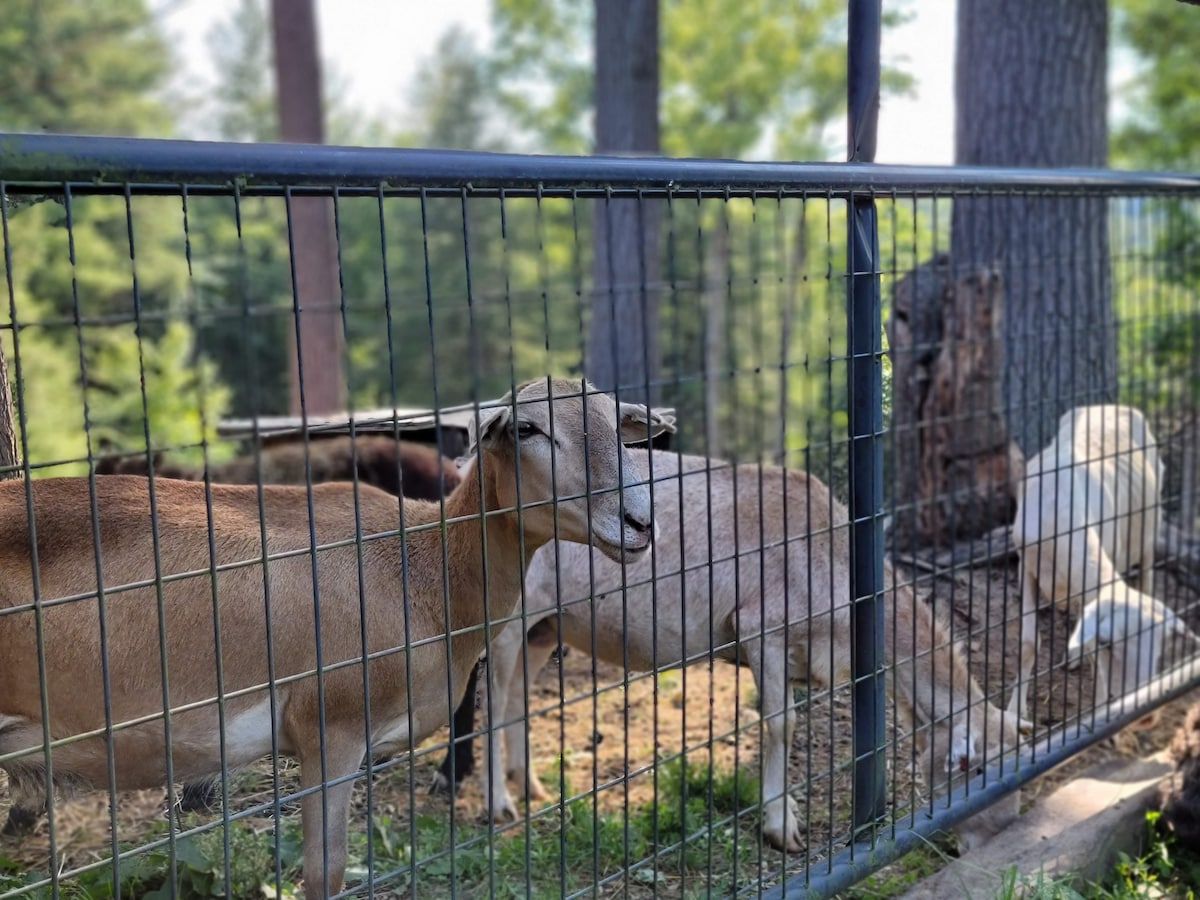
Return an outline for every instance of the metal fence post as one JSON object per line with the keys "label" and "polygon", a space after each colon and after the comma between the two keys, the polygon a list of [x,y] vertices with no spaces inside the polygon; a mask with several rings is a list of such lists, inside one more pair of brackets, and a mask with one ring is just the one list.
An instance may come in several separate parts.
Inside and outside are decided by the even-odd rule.
{"label": "metal fence post", "polygon": [[[852,542],[851,594],[853,598],[852,639],[854,789],[852,815],[855,839],[884,813],[885,680],[881,670],[884,658],[884,609],[881,595],[882,581],[882,452],[877,436],[882,428],[881,324],[876,207],[871,193],[852,193],[848,206],[847,303],[849,358],[848,364]],[[848,46],[848,130],[850,163],[874,161],[880,87],[881,0],[850,0]]]}

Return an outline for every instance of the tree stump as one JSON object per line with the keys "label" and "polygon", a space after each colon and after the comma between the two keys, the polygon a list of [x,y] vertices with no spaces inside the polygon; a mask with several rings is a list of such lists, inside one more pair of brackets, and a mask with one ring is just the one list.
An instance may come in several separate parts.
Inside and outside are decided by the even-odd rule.
{"label": "tree stump", "polygon": [[893,547],[900,552],[926,546],[941,550],[960,540],[980,537],[998,526],[1010,524],[1015,513],[1017,485],[1023,474],[1024,460],[1006,427],[1001,401],[1001,329],[1003,309],[1002,277],[984,268],[952,281],[949,256],[940,255],[914,269],[897,282],[887,328],[893,371],[894,492],[895,510],[891,534]]}
{"label": "tree stump", "polygon": [[0,348],[0,480],[20,477],[21,473],[18,467],[21,462],[18,448],[17,433],[17,423],[15,417],[6,358],[2,348]]}

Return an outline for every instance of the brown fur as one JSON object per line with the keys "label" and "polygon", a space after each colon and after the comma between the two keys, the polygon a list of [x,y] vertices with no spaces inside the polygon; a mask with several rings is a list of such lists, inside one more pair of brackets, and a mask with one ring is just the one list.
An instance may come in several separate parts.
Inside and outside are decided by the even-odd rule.
{"label": "brown fur", "polygon": [[[386,436],[360,435],[311,439],[306,447],[303,441],[295,440],[263,447],[257,460],[252,454],[209,467],[210,480],[219,483],[250,484],[259,482],[259,471],[263,484],[300,484],[358,480],[398,495],[413,499],[437,500],[458,485],[460,475],[453,461],[441,455],[435,448]],[[145,456],[100,458],[96,464],[96,474],[148,475],[149,469]],[[157,477],[203,481],[204,469],[171,463],[155,453],[153,469]]]}
{"label": "brown fur", "polygon": [[[105,789],[111,753],[118,790],[159,786],[165,783],[162,634],[165,638],[173,775],[183,779],[207,776],[220,768],[222,731],[229,767],[244,765],[270,751],[273,732],[280,750],[299,758],[303,788],[342,779],[301,800],[306,896],[317,897],[342,888],[351,782],[367,753],[408,749],[446,722],[484,645],[484,615],[508,615],[519,596],[521,575],[534,550],[557,534],[599,543],[614,557],[632,557],[649,547],[649,491],[643,486],[615,488],[632,481],[618,432],[622,419],[645,435],[647,411],[594,394],[581,400],[579,381],[532,384],[513,401],[482,413],[478,441],[481,464],[471,463],[444,506],[397,498],[366,485],[325,484],[311,489],[299,486],[256,487],[157,480],[131,477],[72,478],[0,483],[0,753],[18,791],[28,790],[43,761],[40,670],[44,661],[50,733],[57,742],[52,755],[56,782]],[[516,504],[551,499],[551,447],[556,448],[557,497],[582,495],[587,481],[603,494],[515,510]],[[33,497],[38,583],[33,582],[26,494]],[[367,664],[371,690],[364,695],[363,652],[380,654]],[[514,446],[517,422],[539,429]],[[40,614],[45,658],[39,661],[35,624]],[[323,677],[314,679],[319,634]],[[310,554],[313,537],[317,544],[345,543]],[[212,699],[224,693],[224,723]],[[103,682],[107,674],[110,702],[107,722]],[[373,739],[365,737],[364,719],[369,713]],[[513,476],[519,454],[521,481]]]}

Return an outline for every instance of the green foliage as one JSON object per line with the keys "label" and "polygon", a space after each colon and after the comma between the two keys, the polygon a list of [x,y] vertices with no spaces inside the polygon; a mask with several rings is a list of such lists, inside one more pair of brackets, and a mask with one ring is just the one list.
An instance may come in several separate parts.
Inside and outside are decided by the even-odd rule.
{"label": "green foliage", "polygon": [[[235,900],[260,900],[265,896],[295,895],[300,872],[299,820],[286,820],[277,847],[273,833],[253,830],[244,822],[229,823],[229,849],[226,855],[224,830],[219,827],[176,839],[173,871],[171,865],[171,849],[169,844],[138,852],[120,861],[118,872],[120,895],[156,900],[175,897],[191,900],[212,897],[231,897]],[[108,862],[77,874],[65,873],[60,882],[59,897],[98,900],[115,897],[112,863]],[[43,871],[18,872],[17,864],[0,856],[0,891],[14,890],[46,879]],[[282,875],[281,892],[277,894],[274,874],[277,851]],[[26,892],[29,897],[50,898],[49,886]],[[137,848],[133,845],[122,844],[122,852]]]}
{"label": "green foliage", "polygon": [[471,33],[460,27],[452,27],[441,36],[430,61],[418,69],[411,92],[410,102],[412,119],[418,126],[400,136],[405,146],[460,148],[496,151],[506,149],[506,138],[495,118],[495,95],[488,58],[480,52]]}
{"label": "green foliage", "polygon": [[[7,324],[12,313],[18,326],[19,360],[11,329],[3,335],[16,407],[25,424],[25,450],[31,465],[86,460],[90,451],[146,447],[147,434],[152,446],[197,445],[212,437],[229,398],[215,368],[194,353],[192,328],[172,316],[184,303],[187,273],[184,260],[173,254],[170,223],[180,225],[160,198],[138,198],[128,220],[123,199],[95,197],[73,201],[69,222],[62,206],[48,202],[22,208],[8,216],[13,308],[0,317]],[[38,474],[86,473],[86,463],[40,470]]]}
{"label": "green foliage", "polygon": [[208,42],[218,76],[216,91],[218,133],[224,140],[260,142],[278,140],[278,123],[274,92],[270,25],[265,4],[256,0],[240,0],[230,20],[213,27]]}
{"label": "green foliage", "polygon": [[[103,385],[103,403],[92,394],[90,418],[92,437],[99,445],[120,446],[144,424],[150,447],[159,448],[188,446],[215,439],[215,425],[224,412],[230,391],[219,382],[215,364],[201,357],[185,367],[178,364],[192,357],[192,331],[185,323],[169,322],[159,340],[138,341],[136,329],[108,330],[98,342],[97,371],[111,374],[111,380]],[[191,398],[200,398],[200,403],[193,403]]]}
{"label": "green foliage", "polygon": [[586,153],[593,143],[589,116],[592,109],[593,7],[589,0],[494,0],[492,9],[493,55],[491,63],[499,100],[522,133],[533,137],[534,147],[568,153]]}
{"label": "green foliage", "polygon": [[735,158],[752,153],[787,159],[824,159],[829,149],[825,128],[845,111],[846,82],[845,59],[846,12],[841,0],[811,0],[762,4],[735,3],[728,0],[664,0],[662,7],[662,145],[666,155]]}
{"label": "green foliage", "polygon": [[[730,0],[663,0],[660,9],[661,141],[667,155],[737,157],[752,153],[792,159],[824,158],[829,150],[826,129],[845,110],[845,5],[837,0],[775,0],[750,5]],[[496,0],[493,11],[495,74],[501,101],[526,133],[536,136],[538,149],[582,153],[591,147],[593,4],[582,0]],[[911,81],[903,73],[890,68],[885,77],[885,90],[906,90]],[[888,25],[900,20],[892,13]]]}
{"label": "green foliage", "polygon": [[1024,900],[1084,900],[1084,896],[1070,886],[1069,879],[1050,879],[1041,871],[1031,878],[1020,880],[1016,867],[1012,867],[1004,873],[1000,890],[997,895],[997,900],[1015,900],[1020,897]]}
{"label": "green foliage", "polygon": [[[185,323],[171,322],[160,338],[139,337],[133,324],[107,326],[88,338],[94,362],[87,368],[92,378],[85,389],[81,382],[76,338],[67,327],[24,329],[20,338],[21,373],[13,382],[14,404],[25,425],[25,451],[31,464],[66,463],[36,470],[35,474],[86,474],[88,456],[109,449],[135,449],[149,445],[154,448],[191,447],[179,457],[197,463],[202,457],[201,444],[215,441],[217,424],[229,397],[211,362],[199,357],[192,364],[192,331]],[[222,445],[210,443],[210,458],[218,458],[228,450]],[[16,358],[11,339],[6,335],[3,349],[9,359]]]}
{"label": "green foliage", "polygon": [[189,200],[189,231],[192,277],[190,285],[191,314],[200,350],[215,362],[218,370],[233,389],[228,411],[233,415],[284,414],[288,409],[288,331],[293,327],[286,214],[283,201],[273,198],[254,198],[202,197]]}
{"label": "green foliage", "polygon": [[[596,882],[654,854],[653,867],[640,867],[628,876],[635,881],[652,882],[667,875],[687,881],[713,862],[712,880],[705,883],[713,890],[720,890],[721,880],[738,867],[740,855],[761,852],[755,810],[759,797],[758,781],[745,772],[716,771],[707,765],[690,765],[677,758],[658,768],[658,803],[640,804],[623,813],[597,811],[592,796],[580,796],[561,807],[532,815],[527,824],[512,827],[490,839],[486,827],[458,824],[452,854],[449,821],[424,814],[416,819],[416,881],[411,886],[413,895],[442,896],[453,884],[461,893],[488,887],[498,896],[555,897],[594,886]],[[412,864],[406,826],[396,831],[387,817],[377,817],[374,848],[377,871]],[[712,834],[697,834],[717,822]],[[682,841],[682,847],[665,849]]]}
{"label": "green foliage", "polygon": [[[88,450],[81,433],[84,400],[97,438],[125,449],[144,445],[140,375],[132,321],[139,316],[153,442],[197,444],[222,409],[239,416],[287,411],[291,294],[286,205],[279,198],[192,197],[136,198],[75,197],[70,208],[47,202],[10,215],[18,317],[27,327],[20,335],[33,460],[78,458]],[[338,198],[337,217],[350,401],[354,407],[447,405],[503,392],[514,381],[550,371],[578,373],[589,314],[593,201],[479,198]],[[704,451],[702,371],[708,334],[704,311],[715,290],[724,293],[716,422],[726,437],[722,453],[840,469],[846,390],[840,356],[844,342],[844,208],[817,201],[673,203],[663,247],[663,375],[679,380],[671,398],[693,424],[678,440],[687,449]],[[844,9],[832,0],[775,5],[755,16],[724,0],[668,0],[662,11],[664,148],[673,153],[823,155],[825,127],[841,113],[844,91]],[[421,67],[400,141],[408,145],[505,149],[529,140],[560,149],[586,149],[591,107],[591,3],[573,0],[499,0],[494,55],[482,57],[465,32],[450,31]],[[220,79],[209,109],[223,138],[271,139],[275,133],[268,23],[261,3],[243,0],[210,38]],[[134,27],[142,6],[132,0],[107,0],[96,15],[121,20],[93,41],[130,60],[122,79],[95,82],[88,109],[121,109],[126,93],[162,106],[153,28]],[[7,29],[68,28],[82,5],[59,0],[9,20]],[[727,277],[706,271],[720,231],[728,242]],[[167,322],[186,322],[191,336],[168,330]],[[813,443],[824,447],[812,461],[801,455]],[[716,19],[731,25],[716,30],[699,27]],[[356,134],[379,131],[359,121]],[[81,362],[90,388],[83,396]]]}
{"label": "green foliage", "polygon": [[1087,896],[1112,900],[1147,900],[1151,898],[1170,897],[1182,900],[1196,900],[1195,885],[1200,884],[1200,857],[1177,846],[1172,835],[1164,832],[1158,827],[1159,811],[1151,810],[1146,813],[1146,851],[1135,859],[1122,852],[1111,876],[1102,883],[1089,886]]}
{"label": "green foliage", "polygon": [[[660,869],[682,873],[703,870],[715,849],[720,856],[719,844],[730,838],[739,825],[737,820],[744,815],[750,827],[756,827],[760,788],[759,780],[745,770],[716,771],[710,763],[696,765],[678,757],[658,766],[658,804],[640,810],[634,818],[635,828],[653,845],[660,849],[655,865]],[[662,850],[673,845],[678,845],[676,850]],[[733,825],[725,823],[725,819],[733,819]]]}
{"label": "green foliage", "polygon": [[41,0],[7,4],[0,25],[0,130],[162,136],[170,132],[173,119],[161,93],[171,69],[168,49],[145,0]]}
{"label": "green foliage", "polygon": [[[1125,214],[1136,219],[1140,230],[1138,252],[1117,261],[1116,275],[1121,385],[1124,400],[1145,406],[1153,414],[1175,417],[1200,408],[1200,383],[1195,362],[1200,349],[1200,213],[1190,201],[1147,199]],[[1200,45],[1200,11],[1184,3],[1162,3],[1151,0],[1115,0],[1111,6],[1115,46],[1133,56],[1135,76],[1121,88],[1127,116],[1113,128],[1112,155],[1121,164],[1146,168],[1193,170],[1200,166],[1200,106],[1195,89],[1195,46]]]}
{"label": "green foliage", "polygon": [[[16,402],[27,426],[25,449],[32,464],[84,459],[107,444],[126,449],[145,445],[147,428],[152,442],[196,444],[211,435],[228,399],[215,370],[194,354],[191,328],[181,320],[187,307],[188,275],[180,200],[154,197],[76,197],[6,209],[12,305],[3,318],[19,324],[20,359],[16,360],[11,329],[4,334]],[[0,128],[126,134],[167,134],[173,129],[173,116],[162,92],[171,70],[168,48],[145,0],[50,0],[13,6],[0,28]],[[79,463],[50,471],[57,474],[87,470]],[[143,418],[143,382],[148,422]],[[84,428],[94,427],[90,444]]]}
{"label": "green foliage", "polygon": [[1196,9],[1184,3],[1155,0],[1113,0],[1114,44],[1133,53],[1136,74],[1122,90],[1129,116],[1113,130],[1112,151],[1114,160],[1126,165],[1194,170],[1200,167],[1200,103],[1195,90],[1195,48],[1200,45],[1200,18]]}

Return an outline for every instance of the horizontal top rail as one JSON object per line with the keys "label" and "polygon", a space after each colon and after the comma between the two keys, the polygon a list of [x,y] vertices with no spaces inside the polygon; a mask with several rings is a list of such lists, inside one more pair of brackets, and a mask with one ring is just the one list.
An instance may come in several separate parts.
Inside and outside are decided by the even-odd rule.
{"label": "horizontal top rail", "polygon": [[400,193],[436,190],[557,195],[577,193],[664,195],[670,193],[766,194],[807,193],[840,196],[856,193],[922,195],[985,192],[1109,195],[1157,193],[1200,195],[1200,174],[1133,172],[1081,168],[1043,169],[991,167],[910,166],[849,163],[794,163],[634,157],[583,157],[501,154],[468,151],[346,147],[296,144],[257,144],[64,135],[0,133],[0,176],[7,194],[34,193],[70,184],[74,192],[113,193],[135,184],[140,192],[178,192],[183,185],[204,192],[278,193],[285,187],[313,193],[329,193],[330,189]]}

